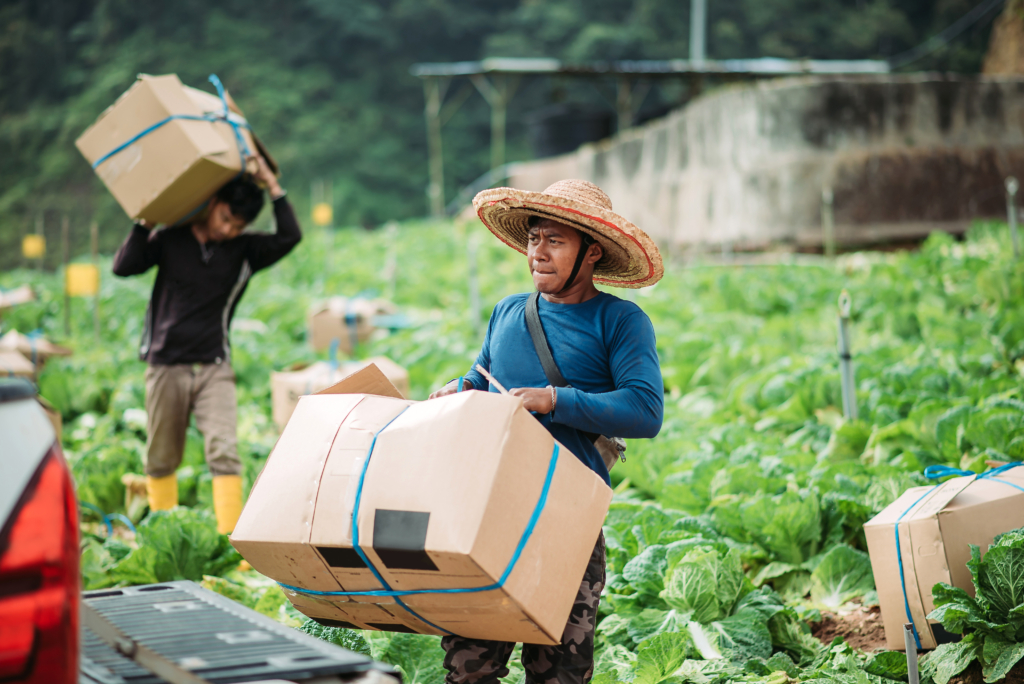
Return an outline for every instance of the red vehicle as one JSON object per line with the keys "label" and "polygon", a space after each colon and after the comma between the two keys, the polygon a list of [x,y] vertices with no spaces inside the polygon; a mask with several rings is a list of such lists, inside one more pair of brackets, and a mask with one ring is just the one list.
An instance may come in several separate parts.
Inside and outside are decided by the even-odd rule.
{"label": "red vehicle", "polygon": [[72,481],[52,425],[37,402],[33,388],[27,381],[0,380],[0,680],[45,684],[72,684],[78,680],[79,607],[80,593],[77,506]]}

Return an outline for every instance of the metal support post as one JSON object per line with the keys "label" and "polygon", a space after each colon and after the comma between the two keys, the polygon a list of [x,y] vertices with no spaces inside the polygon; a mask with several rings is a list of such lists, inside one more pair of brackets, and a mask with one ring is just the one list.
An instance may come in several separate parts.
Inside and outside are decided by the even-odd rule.
{"label": "metal support post", "polygon": [[64,268],[64,329],[65,337],[70,337],[71,333],[71,324],[70,311],[71,299],[68,287],[68,266],[70,262],[70,227],[68,215],[62,217],[61,229],[62,241],[62,253]]}
{"label": "metal support post", "polygon": [[914,628],[912,623],[904,623],[904,629],[905,645],[908,670],[908,684],[919,684],[918,654],[914,632]]}
{"label": "metal support post", "polygon": [[471,81],[491,107],[491,170],[496,169],[505,163],[506,126],[507,106],[518,85],[518,77],[510,81],[506,75],[495,75],[493,83],[481,74],[471,75]]}
{"label": "metal support post", "polygon": [[492,130],[491,157],[491,168],[496,169],[505,163],[507,113],[508,95],[507,78],[503,76],[497,79],[499,96],[492,108],[491,126]]}
{"label": "metal support post", "polygon": [[471,327],[475,339],[480,337],[480,324],[481,300],[479,282],[478,255],[478,235],[476,231],[471,231],[467,243],[469,290],[469,311]]}
{"label": "metal support post", "polygon": [[[99,230],[97,221],[93,221],[90,226],[90,236],[91,256],[92,264],[97,270],[97,274],[99,274]],[[100,312],[100,291],[98,286],[94,296],[93,309],[94,336],[97,341],[99,340],[101,331]]]}
{"label": "metal support post", "polygon": [[632,127],[633,117],[633,107],[631,93],[631,83],[628,77],[621,77],[617,79],[617,131],[620,133]]}
{"label": "metal support post", "polygon": [[825,186],[822,190],[822,195],[821,218],[822,222],[824,250],[827,257],[831,259],[835,257],[836,251],[834,228],[834,209],[833,204],[834,198],[832,189]]}
{"label": "metal support post", "polygon": [[698,66],[702,65],[706,57],[705,39],[706,33],[707,0],[691,0],[690,33],[690,61],[694,66]]}
{"label": "metal support post", "polygon": [[1007,195],[1007,209],[1008,221],[1013,247],[1014,255],[1015,259],[1019,259],[1020,255],[1019,237],[1017,227],[1017,216],[1015,198],[1019,188],[1019,183],[1015,177],[1011,176],[1005,179],[1005,184]]}
{"label": "metal support post", "polygon": [[839,296],[838,305],[838,348],[840,360],[841,381],[843,408],[844,415],[847,420],[858,420],[858,412],[850,340],[849,322],[852,303],[848,292],[844,289]]}
{"label": "metal support post", "polygon": [[439,218],[444,215],[444,181],[443,154],[441,130],[441,106],[449,80],[434,77],[424,79],[425,103],[425,113],[427,128],[429,163],[429,183],[427,192],[429,199],[432,217]]}
{"label": "metal support post", "polygon": [[630,78],[624,76],[617,79],[617,96],[616,100],[617,122],[617,132],[621,132],[632,127],[636,115],[651,88],[650,82],[641,80],[635,87]]}
{"label": "metal support post", "polygon": [[[41,210],[36,218],[35,231],[36,235],[44,238],[44,214]],[[39,258],[36,265],[38,270],[42,271],[44,266],[45,256],[45,252],[44,255]]]}
{"label": "metal support post", "polygon": [[385,296],[387,300],[394,301],[397,284],[398,261],[397,256],[399,226],[397,222],[391,221],[385,226],[387,249],[387,253],[385,265],[383,272],[385,280]]}

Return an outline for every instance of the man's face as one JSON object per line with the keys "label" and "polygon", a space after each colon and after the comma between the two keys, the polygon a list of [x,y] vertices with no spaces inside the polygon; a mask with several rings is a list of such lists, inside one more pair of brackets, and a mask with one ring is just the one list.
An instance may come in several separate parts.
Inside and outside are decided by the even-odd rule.
{"label": "man's face", "polygon": [[239,236],[247,225],[244,220],[235,216],[231,211],[229,204],[215,199],[206,222],[207,230],[207,236],[210,241],[220,242],[229,240]]}
{"label": "man's face", "polygon": [[[573,227],[546,218],[528,232],[528,262],[536,289],[543,294],[556,294],[566,286],[565,282],[572,271],[582,239],[579,233]],[[587,259],[580,273],[587,271]]]}

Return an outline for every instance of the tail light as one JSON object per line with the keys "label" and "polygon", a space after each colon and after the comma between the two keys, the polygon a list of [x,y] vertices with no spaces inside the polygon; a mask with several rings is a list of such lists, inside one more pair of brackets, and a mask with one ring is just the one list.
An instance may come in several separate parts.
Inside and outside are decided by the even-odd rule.
{"label": "tail light", "polygon": [[78,679],[79,542],[76,501],[69,471],[58,447],[54,446],[43,459],[0,535],[0,682],[13,681],[28,684],[74,684]]}

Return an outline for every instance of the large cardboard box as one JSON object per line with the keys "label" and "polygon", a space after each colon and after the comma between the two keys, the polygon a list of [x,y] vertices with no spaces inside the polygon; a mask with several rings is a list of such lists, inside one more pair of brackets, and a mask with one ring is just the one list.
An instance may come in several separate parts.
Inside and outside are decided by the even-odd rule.
{"label": "large cardboard box", "polygon": [[0,312],[18,305],[36,300],[35,291],[28,285],[23,285],[16,288],[5,291],[0,290]]}
{"label": "large cardboard box", "polygon": [[384,300],[370,300],[362,298],[348,298],[338,296],[316,303],[310,308],[307,319],[309,342],[315,351],[327,351],[336,340],[339,349],[346,354],[352,354],[357,344],[369,340],[375,328],[373,320],[375,316],[394,312],[394,306]]}
{"label": "large cardboard box", "polygon": [[[217,121],[173,119],[153,130],[99,164],[95,171],[129,216],[156,224],[172,224],[194,211],[223,185],[244,169],[235,128],[222,119]],[[174,115],[198,117],[223,114],[223,104],[219,96],[183,85],[176,74],[159,76],[143,75],[75,141],[79,151],[92,164],[153,126]],[[259,142],[245,126],[245,118],[228,96],[229,117],[239,125],[238,131],[251,153],[262,152],[272,164]]]}
{"label": "large cardboard box", "polygon": [[374,357],[366,360],[347,362],[339,365],[321,361],[295,369],[271,373],[272,413],[273,419],[279,430],[283,430],[294,410],[300,397],[318,392],[337,383],[371,364],[376,365],[403,397],[408,398],[410,394],[408,370],[386,357]]}
{"label": "large cardboard box", "polygon": [[36,371],[35,365],[20,353],[12,350],[0,350],[0,376],[15,377],[34,378]]}
{"label": "large cardboard box", "polygon": [[328,624],[433,634],[448,632],[474,638],[545,644],[558,644],[610,502],[611,490],[569,451],[557,445],[548,431],[513,396],[471,391],[424,402],[405,401],[373,365],[326,391],[302,398],[257,481],[231,537],[232,544],[256,570],[284,584],[321,592],[364,592],[384,589],[353,547],[353,516],[360,549],[391,590],[408,591],[492,587],[512,565],[504,585],[475,593],[413,593],[397,599],[389,596],[316,596],[285,588],[285,593],[302,613]]}
{"label": "large cardboard box", "polygon": [[71,356],[72,350],[50,342],[47,338],[24,335],[15,330],[11,330],[0,337],[0,351],[21,353],[24,357],[37,366],[42,366],[45,361],[54,356]]}
{"label": "large cardboard box", "polygon": [[[974,594],[972,579],[966,564],[970,557],[969,544],[979,545],[984,553],[997,534],[1024,526],[1024,492],[999,480],[1024,487],[1024,467],[1018,467],[992,478],[960,477],[949,480],[936,487],[913,487],[864,525],[888,648],[892,650],[904,650],[903,625],[908,622],[905,605],[909,605],[912,618],[924,649],[935,648],[944,634],[940,624],[929,622],[926,617],[934,608],[931,590],[936,583],[945,582]],[[900,565],[897,559],[896,531],[897,519],[904,580],[901,587]]]}

